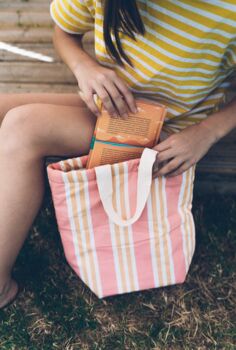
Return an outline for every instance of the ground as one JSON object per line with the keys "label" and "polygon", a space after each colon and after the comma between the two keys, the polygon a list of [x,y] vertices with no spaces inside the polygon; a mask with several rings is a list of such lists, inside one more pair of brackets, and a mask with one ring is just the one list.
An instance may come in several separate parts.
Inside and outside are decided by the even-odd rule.
{"label": "ground", "polygon": [[23,290],[16,301],[7,309],[0,312],[0,350],[51,350],[55,349],[66,350],[144,350],[148,349],[163,350],[209,350],[213,349],[232,350],[236,348],[235,311],[236,299],[235,282],[236,204],[235,197],[231,196],[194,194],[193,211],[196,224],[196,250],[185,284],[111,297],[100,300],[85,286],[68,265],[65,259],[57,228],[49,191],[48,189],[44,203],[20,255],[13,274],[23,286]]}

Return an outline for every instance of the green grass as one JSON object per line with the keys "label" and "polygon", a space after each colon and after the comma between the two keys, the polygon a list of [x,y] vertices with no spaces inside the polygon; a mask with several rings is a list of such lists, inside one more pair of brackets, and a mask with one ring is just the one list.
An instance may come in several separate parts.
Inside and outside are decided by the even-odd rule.
{"label": "green grass", "polygon": [[236,205],[235,197],[225,196],[195,196],[193,210],[196,224],[197,240],[196,250],[187,279],[184,284],[108,298],[100,300],[81,282],[66,263],[56,225],[51,202],[47,193],[43,207],[17,260],[14,275],[24,288],[16,301],[7,309],[0,312],[0,350],[51,350],[55,349],[68,350],[114,350],[137,349],[198,350],[211,349],[234,350],[236,345],[235,312],[236,299],[235,290],[235,269]]}

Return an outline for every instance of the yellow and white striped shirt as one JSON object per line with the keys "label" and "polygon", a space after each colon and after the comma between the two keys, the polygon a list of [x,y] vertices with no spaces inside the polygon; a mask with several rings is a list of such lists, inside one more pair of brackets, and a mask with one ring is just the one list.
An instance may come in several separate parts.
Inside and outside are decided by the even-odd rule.
{"label": "yellow and white striped shirt", "polygon": [[132,91],[146,96],[167,105],[168,109],[166,124],[173,128],[180,129],[196,122],[217,110],[220,103],[224,100],[229,78],[234,73],[236,66],[236,0],[136,0],[146,31],[144,36],[136,34],[136,42],[120,31],[119,33],[122,45],[126,54],[134,64],[133,69],[124,61],[125,67],[118,66],[106,51],[103,36],[103,21],[102,0],[54,0],[51,4],[50,10],[52,18],[59,27],[68,33],[79,34],[94,29],[95,37],[95,51],[97,60],[103,65],[113,68],[116,72],[129,86]]}

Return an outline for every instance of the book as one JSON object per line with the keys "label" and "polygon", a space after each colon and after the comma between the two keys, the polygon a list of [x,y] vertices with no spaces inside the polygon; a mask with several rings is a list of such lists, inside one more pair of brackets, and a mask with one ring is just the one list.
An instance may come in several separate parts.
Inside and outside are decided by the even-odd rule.
{"label": "book", "polygon": [[99,165],[112,164],[136,158],[140,158],[144,148],[146,147],[153,148],[158,142],[164,120],[167,110],[166,106],[160,104],[155,101],[140,97],[136,97],[135,99],[138,112],[134,114],[130,112],[127,119],[124,119],[120,117],[111,117],[102,104],[101,100],[97,97],[95,101],[101,113],[97,120],[92,139],[86,168],[89,169]]}

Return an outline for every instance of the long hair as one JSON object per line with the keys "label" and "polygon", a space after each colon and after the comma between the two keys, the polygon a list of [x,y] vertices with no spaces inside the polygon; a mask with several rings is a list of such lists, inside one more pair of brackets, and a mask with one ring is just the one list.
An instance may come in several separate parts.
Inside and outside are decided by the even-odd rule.
{"label": "long hair", "polygon": [[[132,63],[125,53],[122,47],[119,36],[119,30],[121,30],[130,37],[136,41],[135,33],[138,33],[144,35],[145,31],[145,28],[139,12],[136,0],[103,0],[104,4],[104,25],[103,23],[104,40],[107,51],[116,62],[118,65],[125,66],[121,59],[121,57],[129,64],[133,67]],[[111,37],[111,32],[113,32],[115,39],[115,46]]]}

